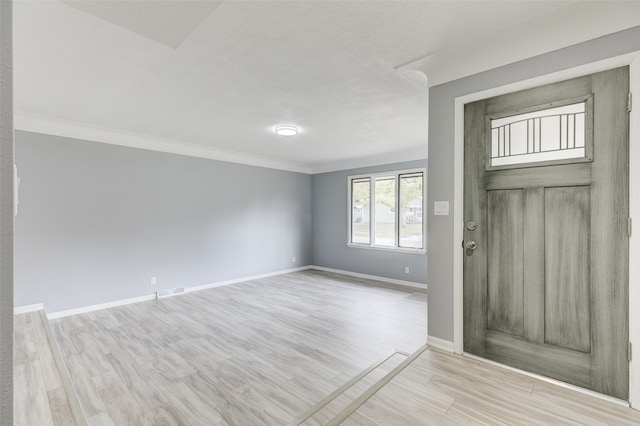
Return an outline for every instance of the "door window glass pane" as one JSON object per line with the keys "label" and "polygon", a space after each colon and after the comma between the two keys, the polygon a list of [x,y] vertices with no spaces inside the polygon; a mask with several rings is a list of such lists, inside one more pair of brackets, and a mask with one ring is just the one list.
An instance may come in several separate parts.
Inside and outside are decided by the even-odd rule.
{"label": "door window glass pane", "polygon": [[586,157],[585,126],[586,101],[578,103],[495,119],[491,119],[491,151],[490,166],[497,166],[566,159],[582,158]]}
{"label": "door window glass pane", "polygon": [[381,177],[375,179],[375,245],[395,247],[396,238],[396,192],[395,177]]}
{"label": "door window glass pane", "polygon": [[400,175],[400,186],[399,203],[400,213],[399,217],[400,221],[399,232],[399,246],[409,248],[423,248],[423,173],[415,173],[417,174]]}
{"label": "door window glass pane", "polygon": [[352,231],[351,242],[356,243],[370,244],[370,178],[364,179],[354,179],[352,182],[352,202],[351,227]]}

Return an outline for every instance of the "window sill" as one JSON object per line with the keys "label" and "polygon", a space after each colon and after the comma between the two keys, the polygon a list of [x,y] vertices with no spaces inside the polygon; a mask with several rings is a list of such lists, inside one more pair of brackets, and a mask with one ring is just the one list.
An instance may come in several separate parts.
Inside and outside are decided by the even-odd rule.
{"label": "window sill", "polygon": [[356,248],[370,250],[375,250],[392,252],[410,254],[422,255],[426,255],[427,251],[426,249],[419,249],[403,248],[389,247],[375,246],[363,245],[359,244],[347,243],[347,247],[352,248]]}

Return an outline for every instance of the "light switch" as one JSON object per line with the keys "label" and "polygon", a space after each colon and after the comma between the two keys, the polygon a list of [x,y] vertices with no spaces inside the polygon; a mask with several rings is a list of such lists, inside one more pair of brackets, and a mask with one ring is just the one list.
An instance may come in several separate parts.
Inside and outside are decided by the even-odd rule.
{"label": "light switch", "polygon": [[449,202],[447,201],[435,201],[434,204],[434,215],[439,216],[437,215],[448,216],[449,214]]}

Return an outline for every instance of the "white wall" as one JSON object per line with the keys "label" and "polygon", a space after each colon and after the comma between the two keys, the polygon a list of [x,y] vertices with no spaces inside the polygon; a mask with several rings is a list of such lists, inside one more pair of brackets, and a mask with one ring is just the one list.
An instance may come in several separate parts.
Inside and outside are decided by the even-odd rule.
{"label": "white wall", "polygon": [[[72,309],[150,295],[160,289],[197,286],[289,269],[311,264],[311,179],[310,175],[40,134],[16,131],[16,160],[21,178],[19,212],[15,224],[15,305],[22,306],[43,302],[48,313]],[[149,284],[152,276],[158,278],[156,287]]]}

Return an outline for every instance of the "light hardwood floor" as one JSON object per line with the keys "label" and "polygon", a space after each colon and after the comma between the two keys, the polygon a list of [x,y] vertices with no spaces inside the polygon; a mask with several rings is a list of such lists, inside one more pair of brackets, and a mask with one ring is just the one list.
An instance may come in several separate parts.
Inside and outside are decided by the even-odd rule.
{"label": "light hardwood floor", "polygon": [[[412,353],[426,341],[426,294],[380,285],[358,279],[316,271],[301,272],[51,321],[90,425],[288,425],[344,383],[396,349]],[[563,424],[613,425],[640,424],[639,412],[475,360],[428,349],[341,423],[345,425],[447,425],[474,424],[496,425]],[[305,425],[325,425],[341,410],[406,357],[396,355],[306,420]]]}
{"label": "light hardwood floor", "polygon": [[164,424],[241,425],[287,424],[336,388],[375,362],[397,349],[411,353],[426,342],[426,293],[401,289],[360,279],[316,271],[306,271],[147,302],[53,320],[52,325],[90,425]]}
{"label": "light hardwood floor", "polygon": [[445,353],[429,348],[343,422],[344,426],[367,425],[571,425],[640,425],[640,412],[606,401],[473,359]]}
{"label": "light hardwood floor", "polygon": [[19,426],[46,425],[65,426],[76,425],[63,384],[62,378],[57,369],[40,312],[32,312],[15,316],[14,357],[14,396],[15,418],[14,425]]}
{"label": "light hardwood floor", "polygon": [[349,382],[343,387],[339,388],[324,400],[319,401],[317,405],[307,412],[297,418],[293,424],[305,426],[321,426],[327,424],[344,412],[349,412],[349,405],[362,396],[366,391],[370,389],[386,375],[390,373],[393,369],[407,359],[407,355],[402,355],[398,353],[394,353],[377,365],[373,366],[371,370],[365,370],[366,374],[362,377],[358,377],[353,382]]}

